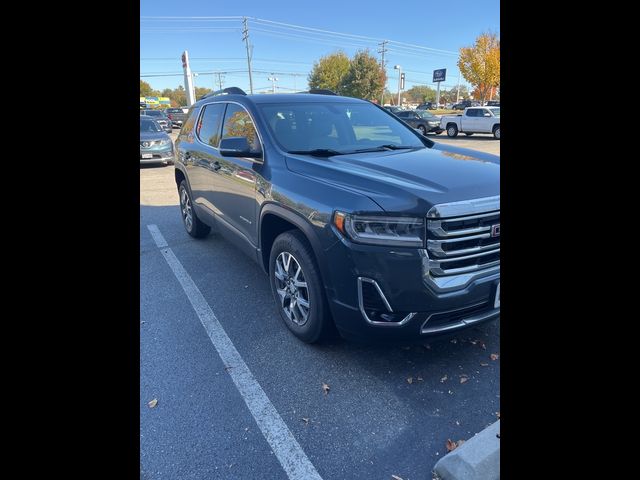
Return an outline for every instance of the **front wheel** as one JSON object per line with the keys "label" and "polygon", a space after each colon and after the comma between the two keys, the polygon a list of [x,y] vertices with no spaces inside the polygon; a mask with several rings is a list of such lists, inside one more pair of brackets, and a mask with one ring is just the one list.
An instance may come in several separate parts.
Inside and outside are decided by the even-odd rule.
{"label": "front wheel", "polygon": [[272,291],[280,316],[287,327],[297,338],[307,343],[315,343],[326,337],[329,332],[331,324],[328,307],[319,272],[314,255],[305,237],[299,231],[293,230],[281,234],[274,241],[270,255],[269,272]]}
{"label": "front wheel", "polygon": [[422,135],[426,135],[427,131],[425,127],[426,126],[420,125],[419,124],[418,128],[420,131]]}
{"label": "front wheel", "polygon": [[204,224],[197,216],[193,206],[191,195],[186,180],[184,180],[180,183],[179,190],[181,213],[183,223],[188,234],[195,238],[202,238],[208,235],[211,229],[208,225]]}
{"label": "front wheel", "polygon": [[456,125],[454,124],[452,124],[447,127],[447,135],[450,137],[457,137],[458,133],[458,129]]}
{"label": "front wheel", "polygon": [[500,125],[496,125],[493,129],[493,132],[494,138],[499,139],[500,139]]}

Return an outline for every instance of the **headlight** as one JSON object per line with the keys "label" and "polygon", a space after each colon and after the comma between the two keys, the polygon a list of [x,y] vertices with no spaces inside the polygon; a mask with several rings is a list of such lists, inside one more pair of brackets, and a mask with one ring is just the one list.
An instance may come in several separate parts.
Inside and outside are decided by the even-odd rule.
{"label": "headlight", "polygon": [[333,223],[339,230],[353,241],[358,243],[391,246],[422,247],[424,243],[424,222],[423,218],[405,217],[367,216],[353,215],[335,211]]}
{"label": "headlight", "polygon": [[165,146],[163,145],[168,145],[172,143],[171,139],[164,139],[160,141],[160,145]]}

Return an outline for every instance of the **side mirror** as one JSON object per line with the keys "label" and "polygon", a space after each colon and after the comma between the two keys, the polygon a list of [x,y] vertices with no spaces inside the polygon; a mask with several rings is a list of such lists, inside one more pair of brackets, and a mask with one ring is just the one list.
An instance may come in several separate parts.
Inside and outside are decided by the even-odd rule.
{"label": "side mirror", "polygon": [[489,113],[484,113],[484,117],[491,117],[491,114]]}
{"label": "side mirror", "polygon": [[262,158],[262,152],[251,150],[247,137],[229,137],[221,140],[220,145],[220,155],[227,157],[235,157],[258,158]]}

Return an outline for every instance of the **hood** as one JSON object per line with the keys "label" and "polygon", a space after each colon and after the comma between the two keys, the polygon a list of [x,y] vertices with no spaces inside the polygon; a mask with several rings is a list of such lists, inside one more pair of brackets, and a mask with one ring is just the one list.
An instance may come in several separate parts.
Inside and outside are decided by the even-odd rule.
{"label": "hood", "polygon": [[165,139],[170,138],[165,132],[140,132],[140,141],[148,141],[161,140]]}
{"label": "hood", "polygon": [[365,195],[374,201],[384,210],[391,213],[411,213],[422,216],[435,204],[499,195],[500,166],[498,156],[461,148],[451,147],[436,143],[433,148],[339,155],[325,158],[288,154],[287,165],[291,171]]}

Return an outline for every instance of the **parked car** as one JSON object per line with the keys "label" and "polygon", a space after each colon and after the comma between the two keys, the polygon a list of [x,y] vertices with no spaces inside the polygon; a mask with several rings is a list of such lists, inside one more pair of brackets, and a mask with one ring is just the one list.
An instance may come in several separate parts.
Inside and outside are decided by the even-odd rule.
{"label": "parked car", "polygon": [[145,109],[147,108],[147,104],[143,102],[140,102],[140,109],[143,110],[141,109]]}
{"label": "parked car", "polygon": [[165,111],[166,116],[170,119],[173,127],[178,128],[182,127],[183,123],[186,118],[186,112],[181,108],[167,108]]}
{"label": "parked car", "polygon": [[486,106],[489,106],[500,107],[500,101],[488,101],[487,103],[486,101]]}
{"label": "parked car", "polygon": [[458,110],[464,110],[465,108],[472,107],[480,106],[480,103],[476,101],[466,100],[465,100],[461,102],[453,105],[451,109]]}
{"label": "parked car", "polygon": [[428,110],[426,109],[434,110],[437,108],[435,102],[426,102],[421,104],[416,107],[416,110]]}
{"label": "parked car", "polygon": [[434,132],[439,135],[443,131],[440,126],[440,117],[436,116],[425,110],[416,110],[414,111],[403,111],[396,114],[398,117],[413,127],[419,130],[424,136],[428,132]]}
{"label": "parked car", "polygon": [[174,164],[174,148],[172,140],[155,119],[155,117],[147,116],[140,116],[140,164],[155,163]]}
{"label": "parked car", "polygon": [[464,114],[442,116],[440,122],[440,127],[446,130],[449,137],[455,137],[460,133],[464,133],[469,136],[475,133],[492,133],[496,139],[500,139],[500,107],[470,107],[465,109]]}
{"label": "parked car", "polygon": [[384,108],[392,113],[396,114],[399,112],[405,111],[403,109],[397,106],[385,106],[382,108]]}
{"label": "parked car", "polygon": [[141,110],[140,113],[141,117],[143,115],[153,117],[158,123],[162,128],[162,129],[168,133],[172,133],[172,124],[170,119],[166,116],[164,112],[160,110],[147,109],[145,110]]}
{"label": "parked car", "polygon": [[[257,262],[269,277],[275,307],[287,328],[303,342],[318,342],[335,327],[346,338],[423,339],[430,335],[450,333],[500,316],[500,157],[433,142],[375,104],[359,99],[327,94],[295,94],[247,95],[237,88],[195,102],[176,141],[175,179],[181,206],[180,213],[186,232],[194,238],[206,237],[212,227]],[[353,124],[351,118],[368,119],[367,125]]]}

